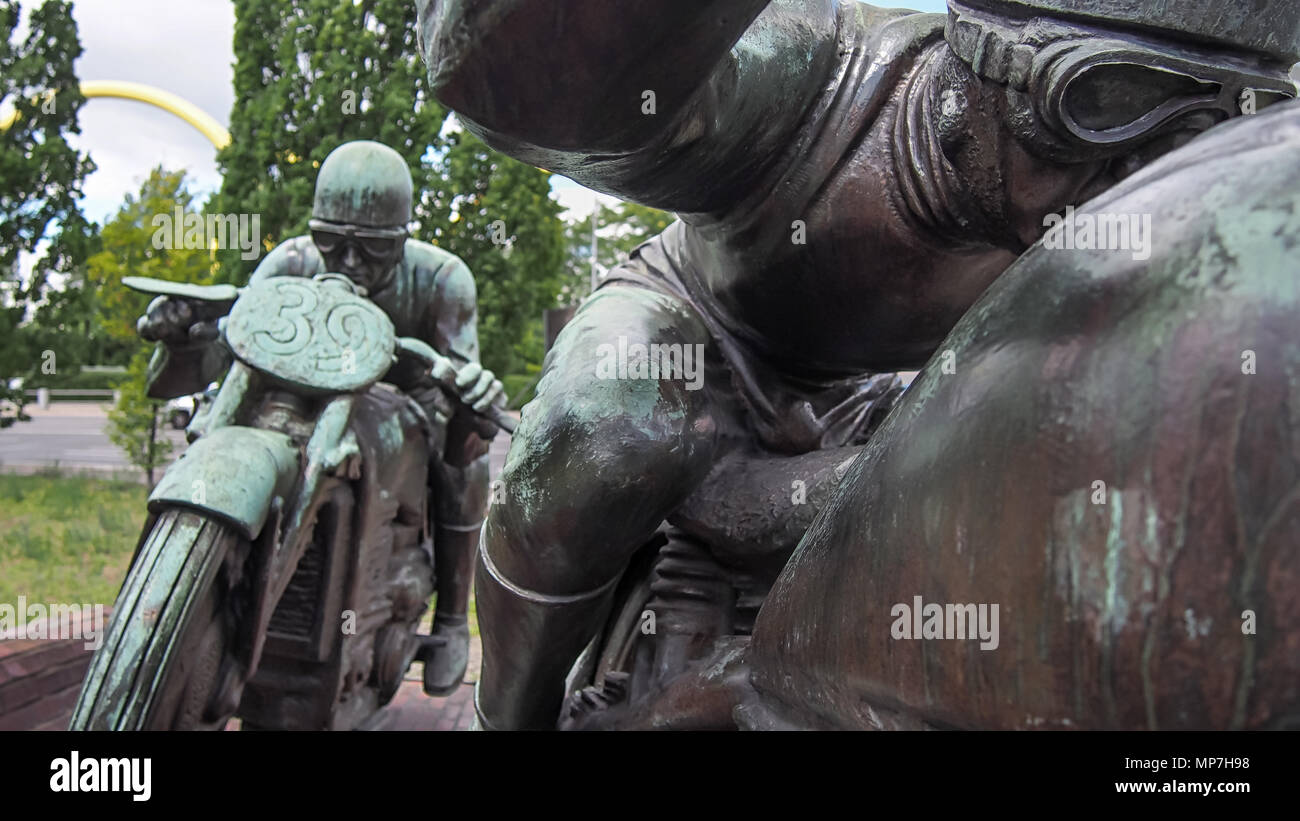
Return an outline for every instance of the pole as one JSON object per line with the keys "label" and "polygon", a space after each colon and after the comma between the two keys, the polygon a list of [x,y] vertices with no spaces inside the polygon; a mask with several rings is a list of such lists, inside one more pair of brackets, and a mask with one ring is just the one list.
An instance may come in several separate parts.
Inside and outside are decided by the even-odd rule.
{"label": "pole", "polygon": [[597,226],[597,213],[601,206],[598,202],[592,212],[591,223],[592,232],[591,237],[591,291],[593,294],[596,289],[598,281]]}

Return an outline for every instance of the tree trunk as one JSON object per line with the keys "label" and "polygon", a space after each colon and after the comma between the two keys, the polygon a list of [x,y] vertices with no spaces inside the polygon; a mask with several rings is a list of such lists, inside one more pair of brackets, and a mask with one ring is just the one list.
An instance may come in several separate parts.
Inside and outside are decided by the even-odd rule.
{"label": "tree trunk", "polygon": [[146,454],[146,474],[148,486],[151,490],[154,486],[155,448],[158,414],[158,410],[156,406],[151,406],[152,410]]}

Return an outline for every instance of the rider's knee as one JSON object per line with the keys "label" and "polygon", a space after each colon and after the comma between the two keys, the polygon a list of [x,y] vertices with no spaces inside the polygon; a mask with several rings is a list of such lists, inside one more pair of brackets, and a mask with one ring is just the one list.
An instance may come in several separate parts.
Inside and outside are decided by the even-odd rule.
{"label": "rider's knee", "polygon": [[672,405],[648,410],[644,416],[632,418],[600,409],[609,407],[594,398],[590,406],[580,399],[567,407],[540,408],[526,437],[512,446],[505,470],[493,487],[488,529],[489,551],[507,576],[551,594],[576,592],[605,583],[682,499],[685,491],[703,480],[712,457],[712,424],[707,413],[692,413]]}
{"label": "rider's knee", "polygon": [[[632,552],[707,474],[715,450],[716,428],[707,392],[682,379],[652,377],[638,365],[619,368],[618,357],[643,355],[631,345],[700,344],[690,355],[702,355],[706,333],[693,316],[668,298],[645,289],[609,289],[612,295],[597,294],[562,333],[549,357],[537,398],[525,408],[501,477],[493,486],[487,536],[489,554],[506,576],[550,594],[574,592],[607,582]],[[613,358],[602,373],[596,370],[601,355]]]}
{"label": "rider's knee", "polygon": [[694,311],[673,297],[641,287],[613,286],[598,290],[561,333],[548,357],[536,399],[525,407],[506,467],[506,477],[522,478],[532,472],[563,468],[565,481],[617,491],[642,477],[628,474],[638,466],[673,471],[689,468],[711,448],[715,433],[704,373],[710,335]]}

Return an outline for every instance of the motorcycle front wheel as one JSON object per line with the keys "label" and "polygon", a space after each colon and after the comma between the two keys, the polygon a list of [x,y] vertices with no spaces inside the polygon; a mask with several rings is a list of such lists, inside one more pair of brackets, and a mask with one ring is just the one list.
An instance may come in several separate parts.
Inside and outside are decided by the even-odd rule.
{"label": "motorcycle front wheel", "polygon": [[101,646],[95,652],[69,727],[73,730],[183,730],[222,729],[238,707],[241,676],[232,653],[240,612],[240,583],[250,548],[249,542],[227,524],[195,511],[173,508],[160,512],[125,580]]}

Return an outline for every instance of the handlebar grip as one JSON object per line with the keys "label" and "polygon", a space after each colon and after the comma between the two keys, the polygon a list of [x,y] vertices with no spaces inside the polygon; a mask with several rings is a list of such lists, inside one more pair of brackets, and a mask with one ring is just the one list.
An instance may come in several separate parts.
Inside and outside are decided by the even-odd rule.
{"label": "handlebar grip", "polygon": [[[421,340],[410,337],[400,337],[397,341],[398,348],[421,361],[430,369],[430,374],[434,379],[447,385],[453,385],[457,375],[457,371],[453,363],[426,343]],[[502,408],[492,406],[482,412],[475,411],[475,413],[489,420],[508,433],[513,434],[517,426],[517,421]]]}
{"label": "handlebar grip", "polygon": [[207,286],[135,276],[122,277],[122,284],[128,288],[145,294],[173,297],[201,302],[215,303],[223,305],[227,308],[237,300],[240,294],[240,289],[228,284]]}
{"label": "handlebar grip", "polygon": [[492,406],[479,415],[484,416],[506,432],[513,435],[517,426],[517,421],[508,413],[502,408],[496,406]]}
{"label": "handlebar grip", "polygon": [[[478,415],[487,419],[508,433],[513,434],[517,426],[517,421],[503,409],[496,406],[491,406],[484,411],[473,411]],[[435,379],[448,384],[454,383],[456,375],[455,367],[446,359],[441,357],[433,364],[432,373]]]}

